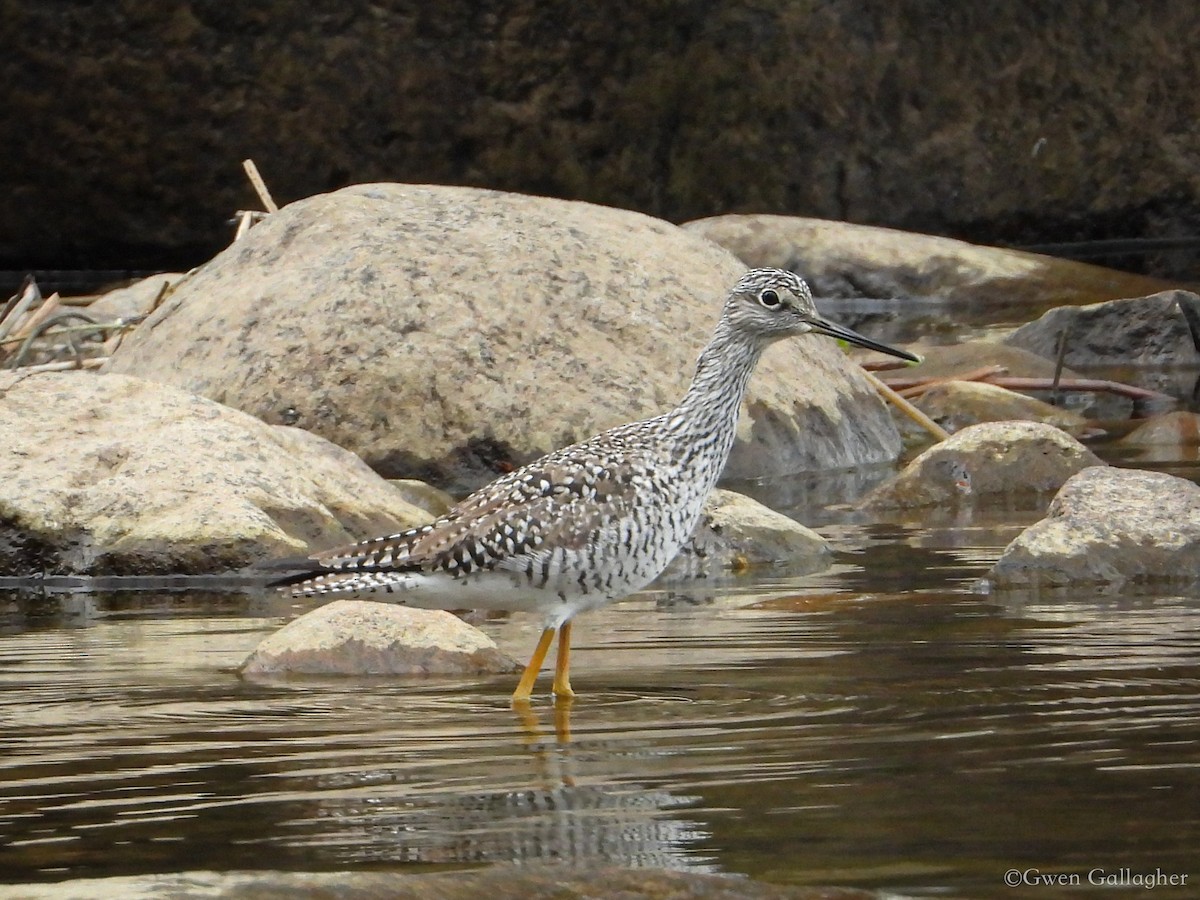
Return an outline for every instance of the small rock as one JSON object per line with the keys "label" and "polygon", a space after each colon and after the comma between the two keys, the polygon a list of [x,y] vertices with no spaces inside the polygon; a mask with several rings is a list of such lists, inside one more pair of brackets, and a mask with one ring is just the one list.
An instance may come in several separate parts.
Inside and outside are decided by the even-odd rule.
{"label": "small rock", "polygon": [[709,497],[697,529],[661,577],[665,579],[703,577],[721,571],[741,572],[751,567],[772,564],[785,565],[791,571],[811,572],[827,567],[831,548],[823,537],[792,519],[744,495],[731,491],[718,489]]}
{"label": "small rock", "polygon": [[1079,307],[1067,306],[1051,309],[1038,319],[1020,327],[1005,339],[1005,343],[1026,349],[1049,359],[1055,359],[1060,333],[1066,329],[1068,337],[1064,360],[1070,366],[1096,366],[1109,364],[1168,365],[1200,365],[1200,335],[1193,335],[1188,313],[1200,308],[1200,296],[1187,291],[1171,290],[1147,296],[1113,300]]}
{"label": "small rock", "polygon": [[379,602],[339,599],[303,615],[262,641],[240,668],[244,675],[282,674],[339,675],[450,675],[512,672],[519,666],[501,651],[488,636],[446,611],[417,609]]}
{"label": "small rock", "polygon": [[1026,529],[1008,545],[990,572],[991,581],[999,588],[1031,588],[1094,584],[1118,587],[1128,581],[1154,581],[1189,584],[1200,582],[1200,487],[1187,480],[1163,473],[1095,466],[1084,470],[1067,481],[1052,501],[1045,518]]}
{"label": "small rock", "polygon": [[1200,445],[1200,415],[1184,411],[1177,411],[1156,416],[1148,420],[1122,439],[1121,443],[1138,446],[1159,446],[1192,447]]}
{"label": "small rock", "polygon": [[1078,414],[993,384],[971,381],[949,381],[932,387],[915,399],[915,405],[941,426],[952,433],[982,422],[1011,421],[1030,421],[1046,423],[1070,432],[1081,433],[1087,426],[1087,420]]}
{"label": "small rock", "polygon": [[897,475],[868,494],[860,504],[865,509],[886,509],[952,505],[968,495],[978,498],[988,495],[1043,492],[1057,489],[1074,474],[1090,466],[1104,466],[1103,462],[1077,440],[1053,426],[1032,422],[991,422],[967,427],[920,454]]}

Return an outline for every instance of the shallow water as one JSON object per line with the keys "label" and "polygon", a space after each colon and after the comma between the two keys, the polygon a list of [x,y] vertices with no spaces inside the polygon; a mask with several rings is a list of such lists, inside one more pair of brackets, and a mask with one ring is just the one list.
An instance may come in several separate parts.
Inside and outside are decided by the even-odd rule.
{"label": "shallow water", "polygon": [[[938,522],[821,526],[843,551],[831,571],[798,579],[770,573],[682,592],[648,592],[578,620],[572,669],[579,700],[558,715],[544,696],[525,717],[508,708],[513,678],[308,680],[270,683],[244,682],[234,670],[259,639],[310,606],[254,595],[142,591],[122,595],[0,596],[0,880],[8,883],[203,869],[430,871],[508,861],[562,861],[739,873],[774,882],[885,888],[915,896],[1057,896],[1059,888],[1005,887],[1006,869],[1080,875],[1085,889],[1089,869],[1188,875],[1190,887],[1156,895],[1200,895],[1200,599],[1164,594],[995,598],[977,591],[976,580],[1031,514],[1009,512]],[[516,615],[483,624],[505,650],[522,659],[534,644],[538,622]]]}

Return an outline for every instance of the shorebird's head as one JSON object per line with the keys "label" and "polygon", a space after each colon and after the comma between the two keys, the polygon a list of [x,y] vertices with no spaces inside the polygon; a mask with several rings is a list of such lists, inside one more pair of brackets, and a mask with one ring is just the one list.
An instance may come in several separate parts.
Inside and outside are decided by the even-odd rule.
{"label": "shorebird's head", "polygon": [[919,359],[911,353],[870,339],[850,329],[823,318],[816,309],[810,289],[803,279],[789,271],[773,268],[755,268],[746,273],[731,290],[725,306],[725,317],[734,329],[766,344],[783,338],[810,333],[824,335],[915,362]]}

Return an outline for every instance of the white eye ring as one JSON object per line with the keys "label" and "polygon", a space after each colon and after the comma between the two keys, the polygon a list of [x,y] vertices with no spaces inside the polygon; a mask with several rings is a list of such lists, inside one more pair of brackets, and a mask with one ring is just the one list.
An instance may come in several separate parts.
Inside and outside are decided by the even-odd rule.
{"label": "white eye ring", "polygon": [[769,309],[777,308],[782,302],[778,293],[771,289],[767,289],[760,292],[759,299],[760,304]]}

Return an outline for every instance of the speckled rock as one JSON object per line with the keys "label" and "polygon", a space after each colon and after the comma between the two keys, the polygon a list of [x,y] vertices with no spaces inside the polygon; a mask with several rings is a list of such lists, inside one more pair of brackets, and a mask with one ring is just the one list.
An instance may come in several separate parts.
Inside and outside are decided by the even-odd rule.
{"label": "speckled rock", "polygon": [[[267,422],[299,425],[357,453],[385,477],[416,477],[458,491],[615,424],[664,411],[681,398],[728,289],[745,270],[729,253],[664,221],[592,205],[465,188],[376,183],[309,198],[282,209],[190,276],[116,352],[108,370],[163,381],[249,412]],[[875,392],[831,340],[803,337],[769,349],[752,383],[728,472],[729,476],[770,475],[892,459],[900,447],[895,427]]]}
{"label": "speckled rock", "polygon": [[195,574],[228,571],[268,557],[303,553],[349,541],[365,533],[384,533],[428,520],[428,514],[412,506],[352,454],[300,429],[271,426],[226,406],[159,384],[125,376],[69,372],[0,374],[0,574]]}
{"label": "speckled rock", "polygon": [[[1056,490],[1074,474],[1090,466],[1103,466],[1103,462],[1082,444],[1064,432],[1047,424],[1030,422],[991,422],[968,427],[921,453],[900,472],[865,496],[860,505],[867,509],[888,509],[954,505],[968,497],[974,502],[989,495],[1012,494],[1036,494]],[[970,483],[969,494],[960,485],[959,471],[965,471]]]}
{"label": "speckled rock", "polygon": [[1045,518],[1026,529],[1007,546],[991,570],[990,581],[999,588],[1039,588],[1098,584],[1118,588],[1128,582],[1156,582],[1194,585],[1200,582],[1200,487],[1187,480],[1163,473],[1107,467],[1087,468],[1066,482],[1052,501]]}
{"label": "speckled rock", "polygon": [[785,566],[789,572],[814,572],[829,565],[831,550],[826,540],[814,531],[746,496],[732,491],[717,489],[708,499],[696,531],[659,579],[665,581],[684,578],[704,577],[725,572],[741,573],[750,568],[767,565]]}
{"label": "speckled rock", "polygon": [[447,611],[415,609],[386,603],[361,600],[336,600],[297,618],[261,642],[242,665],[242,674],[250,676],[274,674],[345,675],[450,675],[512,672],[519,668],[516,662],[501,652],[491,638]]}

